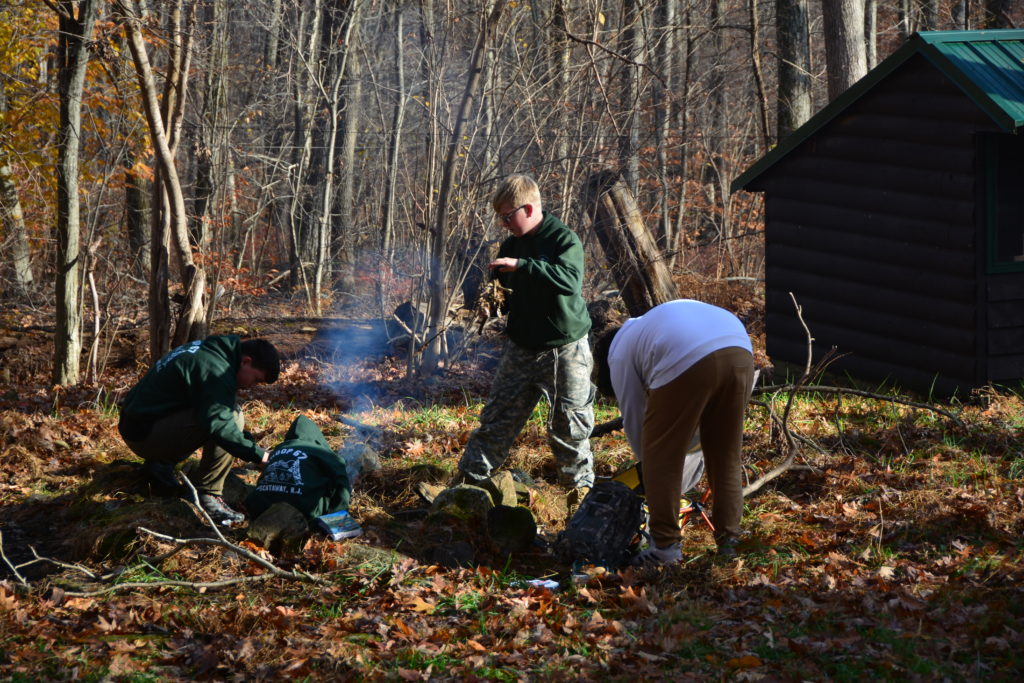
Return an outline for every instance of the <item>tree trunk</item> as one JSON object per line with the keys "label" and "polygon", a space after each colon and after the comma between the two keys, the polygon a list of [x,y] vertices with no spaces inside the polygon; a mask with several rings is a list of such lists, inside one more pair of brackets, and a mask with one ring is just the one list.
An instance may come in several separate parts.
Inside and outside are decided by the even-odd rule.
{"label": "tree trunk", "polygon": [[[314,270],[312,279],[314,311],[317,315],[322,315],[322,294],[325,279],[329,271],[330,245],[332,230],[331,212],[334,206],[337,144],[342,112],[341,104],[346,80],[346,72],[351,43],[350,36],[356,24],[359,5],[358,0],[351,0],[342,18],[332,14],[327,24],[329,44],[341,46],[329,56],[330,65],[321,92],[328,115],[324,136],[324,176],[321,188],[320,203],[320,213],[316,226],[314,257]],[[341,13],[341,8],[337,7],[335,11]]]}
{"label": "tree trunk", "polygon": [[228,152],[228,130],[231,124],[227,114],[227,99],[225,79],[228,73],[229,19],[226,0],[215,0],[203,6],[208,15],[202,23],[211,28],[208,40],[209,63],[205,73],[206,79],[202,100],[203,109],[197,118],[202,123],[195,129],[193,143],[188,148],[194,159],[194,171],[192,209],[189,218],[191,240],[203,252],[208,251],[212,235],[212,228],[215,215],[223,215],[223,211],[214,208],[215,197],[224,195],[219,189],[223,184],[224,169],[226,165],[225,157]]}
{"label": "tree trunk", "polygon": [[[568,93],[571,81],[571,71],[570,66],[572,50],[571,45],[565,34],[567,27],[566,9],[564,0],[555,0],[551,13],[551,20],[546,40],[549,50],[549,68],[555,75],[553,88],[559,93]],[[561,190],[559,194],[559,204],[562,208],[563,215],[572,215],[570,210],[574,200],[572,161],[570,157],[570,132],[573,125],[579,125],[578,117],[571,117],[564,107],[556,107],[552,121],[554,126],[554,149],[561,177]],[[500,115],[498,107],[492,107],[492,119]],[[496,153],[496,158],[500,161],[500,155]]]}
{"label": "tree trunk", "polygon": [[34,282],[31,266],[28,236],[17,186],[13,178],[13,173],[5,150],[0,147],[0,223],[12,246],[11,259],[15,291],[21,295],[29,294]]}
{"label": "tree trunk", "polygon": [[669,197],[670,189],[669,146],[673,109],[675,62],[675,10],[676,4],[675,0],[660,0],[656,13],[658,30],[661,34],[657,49],[658,65],[662,81],[656,81],[653,99],[655,118],[655,140],[657,152],[659,182],[660,186],[658,206],[659,210],[659,227],[657,234],[660,248],[666,254],[670,270],[674,262],[677,245],[677,237],[671,217]]}
{"label": "tree trunk", "polygon": [[630,316],[635,317],[642,315],[653,307],[678,297],[678,291],[653,238],[644,223],[634,199],[618,175],[612,171],[605,170],[591,174],[585,183],[582,202],[603,250]]}
{"label": "tree trunk", "polygon": [[[396,91],[391,130],[388,143],[387,164],[385,172],[385,188],[382,215],[381,238],[380,247],[382,260],[390,262],[392,255],[394,232],[395,199],[402,128],[405,116],[406,104],[404,65],[404,53],[402,8],[398,5],[394,11],[395,29]],[[378,293],[378,299],[383,303],[383,291]],[[383,280],[378,280],[378,287],[384,286]]]}
{"label": "tree trunk", "polygon": [[866,56],[864,0],[822,0],[823,11],[828,93],[829,99],[833,100],[845,91],[867,73],[867,60]]}
{"label": "tree trunk", "polygon": [[344,124],[341,143],[340,182],[338,197],[338,221],[335,239],[338,245],[338,275],[336,287],[339,292],[354,295],[356,288],[356,268],[355,249],[356,245],[355,192],[355,181],[357,173],[355,165],[355,154],[360,122],[362,118],[362,87],[361,68],[358,59],[352,59],[346,69]]}
{"label": "tree trunk", "polygon": [[147,215],[150,207],[147,198],[149,194],[148,182],[134,171],[135,155],[128,153],[125,158],[126,175],[125,190],[125,219],[129,246],[133,257],[133,270],[140,278],[146,278],[151,271],[150,259],[151,255],[150,232]]}
{"label": "tree trunk", "polygon": [[688,206],[688,183],[689,171],[688,167],[691,153],[690,132],[689,120],[690,116],[694,44],[695,42],[691,25],[692,10],[688,5],[682,15],[683,37],[681,53],[683,57],[682,71],[680,78],[678,101],[676,112],[680,143],[680,152],[679,169],[681,180],[678,193],[678,206],[674,230],[676,251],[672,253],[672,264],[675,265],[682,250],[682,233],[687,222]]}
{"label": "tree trunk", "polygon": [[644,48],[644,32],[637,0],[623,0],[622,14],[623,30],[623,50],[625,58],[631,62],[623,64],[621,106],[625,116],[622,126],[619,143],[620,164],[623,171],[623,179],[632,194],[636,196],[639,184],[639,174],[640,118],[639,107],[640,77],[638,63],[642,61],[642,55]]}
{"label": "tree trunk", "polygon": [[277,69],[277,57],[279,41],[282,25],[282,0],[270,0],[270,16],[269,25],[267,29],[263,60],[265,67],[270,71]]}
{"label": "tree trunk", "polygon": [[60,0],[59,5],[59,43],[58,52],[60,108],[60,127],[58,135],[57,200],[57,250],[55,358],[52,381],[56,385],[77,384],[80,376],[81,334],[81,309],[79,163],[81,136],[81,108],[88,55],[87,44],[91,37],[98,12],[98,3],[94,0]]}
{"label": "tree trunk", "polygon": [[983,24],[983,28],[990,29],[995,29],[1012,28],[1013,24],[1010,18],[1009,14],[1012,4],[1011,0],[985,0],[984,7]]}
{"label": "tree trunk", "polygon": [[761,60],[759,39],[760,31],[760,18],[756,0],[748,0],[748,6],[750,21],[750,54],[758,104],[759,120],[763,150],[769,149],[771,145],[768,98]]}
{"label": "tree trunk", "polygon": [[729,101],[725,74],[728,67],[726,56],[730,44],[727,38],[725,20],[728,7],[726,0],[711,0],[711,15],[709,21],[714,47],[714,58],[707,77],[709,117],[703,132],[707,162],[702,165],[702,179],[707,195],[708,210],[703,212],[700,228],[702,233],[716,233],[721,237],[726,236],[728,217],[727,211],[717,211],[716,207],[724,207],[728,193],[729,158],[727,151],[727,143],[732,134],[729,128]]}
{"label": "tree trunk", "polygon": [[777,139],[780,143],[811,117],[812,111],[808,6],[808,0],[777,0],[778,85],[777,108]]}
{"label": "tree trunk", "polygon": [[[176,325],[172,341],[175,346],[205,335],[205,272],[193,260],[189,240],[184,197],[173,154],[170,144],[176,139],[188,76],[187,57],[183,58],[174,72],[178,76],[171,87],[178,94],[166,125],[157,96],[153,74],[138,18],[134,16],[125,16],[125,28],[136,69],[143,105],[158,166],[168,202],[169,220],[175,243],[177,259],[181,264],[185,301]],[[161,331],[151,319],[151,351],[154,362],[162,351],[162,340],[157,337]],[[154,252],[151,257],[156,260],[158,255]],[[182,52],[187,55],[187,49]]]}
{"label": "tree trunk", "polygon": [[873,69],[877,64],[877,21],[878,7],[877,0],[865,0],[864,10],[865,14],[865,26],[864,30],[866,57],[866,71]]}
{"label": "tree trunk", "polygon": [[444,323],[448,308],[445,277],[445,252],[451,209],[451,194],[463,129],[468,118],[474,101],[478,97],[487,46],[492,42],[497,29],[497,24],[508,0],[494,0],[494,4],[479,33],[461,103],[455,121],[455,126],[449,138],[438,197],[437,213],[431,245],[430,286],[430,313],[427,332],[429,343],[420,368],[425,375],[431,375],[439,369],[442,358]]}
{"label": "tree trunk", "polygon": [[292,161],[290,170],[291,194],[288,216],[291,276],[292,287],[297,287],[301,283],[305,290],[308,304],[311,310],[314,304],[308,281],[306,268],[311,258],[309,246],[311,228],[307,213],[309,205],[309,194],[318,183],[311,172],[315,126],[313,121],[319,99],[316,95],[317,82],[321,75],[320,71],[323,58],[322,29],[325,0],[313,0],[312,8],[304,8],[298,36],[308,36],[304,53],[299,55],[301,78],[297,77],[293,86]]}

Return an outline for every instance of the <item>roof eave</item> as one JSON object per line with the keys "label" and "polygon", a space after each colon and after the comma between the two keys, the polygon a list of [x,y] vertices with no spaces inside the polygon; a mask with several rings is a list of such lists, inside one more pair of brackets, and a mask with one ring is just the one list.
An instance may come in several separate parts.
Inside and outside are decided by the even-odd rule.
{"label": "roof eave", "polygon": [[1024,120],[1014,119],[975,84],[952,62],[932,44],[962,38],[959,34],[968,32],[951,32],[911,35],[907,42],[842,94],[819,111],[787,138],[733,180],[730,186],[731,193],[745,189],[762,174],[817,132],[865,94],[879,82],[915,54],[920,53],[964,91],[999,127],[1008,132],[1018,133],[1024,126]]}
{"label": "roof eave", "polygon": [[1006,112],[989,94],[985,92],[954,63],[931,43],[927,40],[925,45],[920,49],[921,54],[955,84],[986,114],[1004,131],[1010,133],[1016,133],[1024,124],[1024,120],[1015,119]]}

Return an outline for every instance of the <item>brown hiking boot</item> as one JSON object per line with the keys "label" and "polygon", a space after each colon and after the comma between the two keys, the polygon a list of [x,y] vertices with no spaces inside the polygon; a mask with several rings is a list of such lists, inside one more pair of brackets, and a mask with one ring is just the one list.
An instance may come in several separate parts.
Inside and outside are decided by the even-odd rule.
{"label": "brown hiking boot", "polygon": [[451,480],[447,483],[446,488],[452,488],[462,484],[475,484],[475,481],[472,479],[461,470],[457,469]]}
{"label": "brown hiking boot", "polygon": [[442,484],[435,484],[427,482],[420,482],[416,487],[417,494],[427,503],[433,503],[434,499],[443,491],[448,487]]}
{"label": "brown hiking boot", "polygon": [[584,499],[592,488],[588,486],[583,486],[574,489],[569,492],[566,497],[566,506],[567,510],[566,519],[566,525],[572,519]]}
{"label": "brown hiking boot", "polygon": [[456,473],[448,483],[444,484],[435,484],[427,482],[422,482],[416,485],[417,494],[428,503],[433,503],[434,499],[443,491],[463,483],[472,483],[466,475],[461,470],[457,470]]}

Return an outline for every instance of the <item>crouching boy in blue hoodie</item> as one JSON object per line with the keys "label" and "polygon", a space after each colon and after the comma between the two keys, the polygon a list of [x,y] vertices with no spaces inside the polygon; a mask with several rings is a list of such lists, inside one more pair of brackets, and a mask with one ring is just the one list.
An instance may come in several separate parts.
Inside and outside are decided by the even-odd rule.
{"label": "crouching boy in blue hoodie", "polygon": [[[323,527],[337,539],[360,535],[361,529],[347,514],[351,496],[351,488],[344,461],[330,446],[317,425],[306,417],[300,415],[293,422],[282,443],[271,452],[266,466],[258,480],[255,490],[247,497],[245,504],[251,519],[255,519],[275,503],[284,502],[296,508],[312,521],[327,519]],[[325,526],[338,527],[329,530]]]}

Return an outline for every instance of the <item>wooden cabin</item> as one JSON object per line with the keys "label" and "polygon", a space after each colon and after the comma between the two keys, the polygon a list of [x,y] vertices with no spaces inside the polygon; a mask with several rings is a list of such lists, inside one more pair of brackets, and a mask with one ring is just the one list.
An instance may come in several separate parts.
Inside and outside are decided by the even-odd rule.
{"label": "wooden cabin", "polygon": [[865,379],[944,396],[989,384],[1017,385],[1024,376],[1024,136],[1019,134],[1024,123],[1024,30],[922,32],[914,35],[898,50],[737,178],[731,189],[765,192],[766,292],[767,353],[775,360],[804,364],[808,340],[789,295],[794,294],[814,339],[815,358],[834,346],[844,356],[831,369]]}

